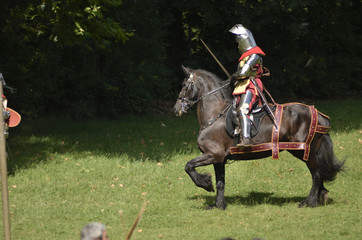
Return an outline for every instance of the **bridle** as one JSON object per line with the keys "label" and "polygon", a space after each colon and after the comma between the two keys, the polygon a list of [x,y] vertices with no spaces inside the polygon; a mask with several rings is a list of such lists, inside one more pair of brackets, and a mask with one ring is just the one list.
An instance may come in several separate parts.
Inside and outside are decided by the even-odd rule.
{"label": "bridle", "polygon": [[[183,95],[184,96],[177,98],[181,100],[181,111],[185,113],[185,108],[188,106],[190,108],[195,104],[205,98],[230,85],[230,79],[226,81],[227,82],[223,85],[213,90],[198,98],[194,101],[191,100],[186,98],[186,93],[188,90],[188,88],[194,84],[192,81],[192,77],[191,75],[187,81],[188,86],[185,86],[185,90]],[[210,126],[216,121],[222,117],[232,105],[232,102],[228,104],[218,116],[208,121],[205,125],[200,128],[199,133],[199,134],[205,129]]]}
{"label": "bridle", "polygon": [[181,109],[183,113],[186,107],[188,107],[190,108],[197,103],[208,96],[213,94],[230,85],[230,79],[226,81],[227,82],[223,85],[209,92],[193,101],[189,99],[186,98],[186,94],[188,90],[188,88],[194,84],[192,80],[193,76],[192,75],[194,74],[190,74],[189,78],[187,81],[187,85],[185,86],[185,90],[183,95],[182,97],[178,97],[179,100],[181,100]]}
{"label": "bridle", "polygon": [[181,111],[184,112],[188,104],[190,109],[197,101],[198,100],[194,101],[191,100],[186,98],[186,94],[190,86],[192,86],[194,84],[191,79],[191,77],[189,77],[189,79],[187,81],[183,95],[183,96],[177,98],[180,100],[181,100]]}

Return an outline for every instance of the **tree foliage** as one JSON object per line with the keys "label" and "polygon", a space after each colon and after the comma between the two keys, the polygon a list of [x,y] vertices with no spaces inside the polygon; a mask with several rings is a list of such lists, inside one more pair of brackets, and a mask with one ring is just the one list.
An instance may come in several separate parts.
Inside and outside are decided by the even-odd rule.
{"label": "tree foliage", "polygon": [[101,116],[115,117],[130,112],[140,113],[151,109],[161,101],[174,100],[180,87],[183,75],[179,67],[183,64],[195,68],[203,68],[223,77],[225,76],[201,43],[200,38],[205,41],[232,74],[236,69],[238,54],[233,36],[228,31],[235,23],[241,23],[252,31],[258,44],[267,54],[264,58],[264,65],[270,69],[272,76],[263,82],[276,99],[285,100],[317,99],[360,94],[362,87],[360,82],[361,72],[359,57],[361,50],[361,40],[360,20],[361,2],[356,0],[318,1],[278,0],[227,0],[223,1],[211,0],[190,1],[180,0],[147,0],[143,1],[129,0],[67,0],[15,1],[0,2],[0,50],[2,54],[0,68],[8,84],[18,89],[16,93],[7,93],[10,103],[23,114],[32,117],[48,114],[66,114],[78,118]]}

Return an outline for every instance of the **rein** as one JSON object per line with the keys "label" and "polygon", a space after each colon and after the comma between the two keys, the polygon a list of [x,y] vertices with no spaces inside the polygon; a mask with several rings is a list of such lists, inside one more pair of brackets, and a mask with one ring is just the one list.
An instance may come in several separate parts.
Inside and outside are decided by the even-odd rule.
{"label": "rein", "polygon": [[[185,95],[182,97],[177,98],[181,100],[181,104],[182,112],[189,103],[189,107],[193,107],[192,106],[208,96],[213,94],[230,85],[230,80],[231,79],[227,80],[225,84],[211,91],[200,97],[194,101],[189,100],[185,98]],[[215,118],[208,121],[205,125],[201,127],[199,133],[211,125],[217,120],[223,116],[231,106],[232,104],[233,103],[229,103],[223,111]],[[186,95],[186,90],[185,93]]]}
{"label": "rein", "polygon": [[209,121],[203,126],[200,128],[199,133],[205,129],[210,126],[217,120],[223,116],[232,105],[232,103],[229,103],[223,111],[215,118]]}
{"label": "rein", "polygon": [[[191,108],[192,106],[200,101],[206,97],[210,95],[215,93],[215,92],[219,91],[224,88],[230,85],[230,80],[227,80],[225,84],[211,91],[200,97],[194,101],[189,100],[185,98],[185,96],[177,98],[181,100],[181,105],[183,111],[184,109],[184,107],[188,104],[189,104]],[[186,95],[186,92],[185,93]]]}
{"label": "rein", "polygon": [[207,93],[203,96],[194,101],[193,105],[194,104],[198,102],[208,96],[222,89],[223,88],[228,87],[226,86],[230,85],[230,80],[227,80],[227,83],[221,86],[220,87],[213,90]]}

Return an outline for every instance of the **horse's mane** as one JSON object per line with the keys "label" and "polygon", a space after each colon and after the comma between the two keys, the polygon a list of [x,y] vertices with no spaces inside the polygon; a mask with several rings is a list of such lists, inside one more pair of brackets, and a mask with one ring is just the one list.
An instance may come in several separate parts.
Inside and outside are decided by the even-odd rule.
{"label": "horse's mane", "polygon": [[[205,82],[211,80],[212,82],[215,86],[215,88],[220,87],[226,84],[227,82],[227,81],[222,79],[216,75],[208,71],[202,69],[198,69],[194,71],[200,73],[198,74],[204,83]],[[221,88],[219,91],[223,97],[226,101],[231,101],[232,99],[232,92],[231,86],[226,86],[228,87]]]}

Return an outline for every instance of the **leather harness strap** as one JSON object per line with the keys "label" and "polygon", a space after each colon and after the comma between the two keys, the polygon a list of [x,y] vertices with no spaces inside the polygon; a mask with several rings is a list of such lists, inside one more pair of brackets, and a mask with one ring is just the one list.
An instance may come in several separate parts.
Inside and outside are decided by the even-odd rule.
{"label": "leather harness strap", "polygon": [[[317,109],[313,106],[308,106],[310,110],[311,114],[311,120],[308,135],[305,142],[279,142],[280,128],[283,111],[284,106],[291,105],[290,103],[285,104],[281,105],[278,104],[275,111],[276,123],[278,127],[273,126],[273,129],[271,142],[255,145],[253,145],[249,148],[244,149],[237,147],[231,147],[230,152],[232,155],[237,154],[242,154],[259,152],[266,151],[272,151],[272,159],[279,159],[279,150],[304,150],[303,159],[304,161],[308,161],[310,152],[310,145],[313,140],[316,133],[324,134],[328,134],[330,127],[326,126],[318,125],[318,113]],[[320,114],[328,118],[328,116]]]}
{"label": "leather harness strap", "polygon": [[[283,105],[277,105],[275,112],[275,123],[273,126],[272,139],[272,155],[273,159],[278,159],[279,157],[279,135],[280,135],[279,133],[281,122],[282,117],[283,113]],[[277,128],[276,126],[277,124]]]}
{"label": "leather harness strap", "polygon": [[309,157],[310,149],[310,145],[315,135],[316,130],[316,126],[318,122],[318,117],[316,109],[315,110],[314,106],[309,106],[309,108],[311,112],[311,121],[308,136],[306,140],[306,144],[304,153],[303,158],[303,160],[307,161]]}
{"label": "leather harness strap", "polygon": [[[265,151],[269,151],[273,149],[273,143],[269,142],[270,143],[264,143],[256,145],[252,145],[250,148],[251,149],[241,149],[238,147],[231,147],[231,154],[239,154],[252,153]],[[279,142],[278,145],[278,149],[281,150],[304,150],[305,148],[306,143],[302,142]]]}
{"label": "leather harness strap", "polygon": [[317,125],[316,128],[316,132],[319,133],[324,134],[328,134],[330,129],[330,127],[323,126],[319,125]]}

